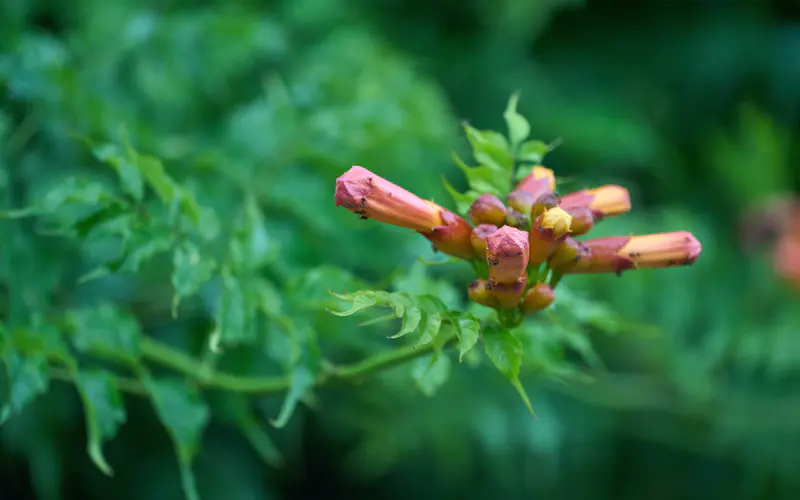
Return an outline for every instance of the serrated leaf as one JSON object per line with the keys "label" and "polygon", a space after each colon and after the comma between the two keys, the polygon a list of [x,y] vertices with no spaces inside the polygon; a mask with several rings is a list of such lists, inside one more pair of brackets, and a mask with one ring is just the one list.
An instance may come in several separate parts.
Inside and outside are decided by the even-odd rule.
{"label": "serrated leaf", "polygon": [[439,332],[442,325],[442,317],[439,312],[429,311],[423,315],[420,338],[418,340],[415,344],[417,347],[427,345],[433,342]]}
{"label": "serrated leaf", "polygon": [[531,140],[525,142],[520,145],[517,156],[520,161],[528,162],[538,164],[542,162],[545,156],[551,149],[549,145],[539,140]]}
{"label": "serrated leaf", "polygon": [[359,294],[354,296],[353,299],[352,306],[348,309],[344,311],[336,311],[330,310],[331,314],[338,316],[349,316],[368,308],[376,305],[377,301],[374,295]]}
{"label": "serrated leaf", "polygon": [[142,381],[147,389],[159,420],[166,429],[174,445],[177,454],[183,490],[188,500],[199,500],[194,475],[191,468],[191,464],[199,449],[203,433],[210,417],[210,412],[197,389],[191,386],[185,381],[177,379],[154,379],[146,375]]}
{"label": "serrated leaf", "polygon": [[0,425],[14,415],[18,414],[32,401],[38,396],[46,392],[49,386],[49,379],[48,365],[45,358],[40,356],[23,356],[11,350],[6,350],[3,358],[9,382],[9,390],[8,399],[0,408]]}
{"label": "serrated leaf", "polygon": [[127,138],[127,134],[122,133],[122,142],[129,160],[142,175],[147,183],[156,193],[164,204],[169,206],[174,202],[179,193],[179,188],[167,173],[160,159],[155,157],[140,155],[134,148]]}
{"label": "serrated leaf", "polygon": [[125,191],[138,201],[143,198],[144,190],[144,182],[141,174],[136,165],[131,162],[129,158],[124,157],[122,152],[116,144],[103,144],[92,149],[93,155],[99,160],[105,163],[115,170]]}
{"label": "serrated leaf", "polygon": [[100,182],[74,177],[69,177],[52,188],[43,196],[41,201],[38,205],[37,211],[48,213],[53,213],[68,205],[76,205],[97,206],[106,201],[116,199],[111,190],[106,186]]}
{"label": "serrated leaf", "polygon": [[403,317],[402,325],[400,331],[396,334],[389,337],[391,339],[397,339],[415,331],[418,327],[422,318],[422,312],[417,307],[411,307],[406,309],[405,314]]}
{"label": "serrated leaf", "polygon": [[104,303],[93,308],[73,311],[69,315],[69,321],[72,331],[72,341],[76,348],[81,352],[120,359],[130,364],[136,364],[140,356],[140,344],[141,330],[139,324],[133,316],[119,310],[108,303]]}
{"label": "serrated leaf", "polygon": [[507,125],[510,141],[513,148],[529,137],[530,131],[530,126],[526,118],[517,112],[517,108],[519,96],[518,94],[512,94],[503,115]]}
{"label": "serrated leaf", "polygon": [[497,132],[488,130],[482,131],[476,129],[467,124],[464,124],[465,131],[472,148],[475,159],[480,165],[491,168],[500,172],[510,172],[514,164],[514,158],[509,148],[508,142],[504,136]]}
{"label": "serrated leaf", "polygon": [[254,341],[257,335],[256,320],[256,311],[259,305],[258,300],[260,298],[245,279],[239,279],[226,271],[222,272],[222,287],[216,315],[216,321],[219,344],[224,345],[231,345]]}
{"label": "serrated leaf", "polygon": [[411,365],[411,372],[412,376],[420,390],[428,397],[432,396],[445,384],[449,377],[451,372],[451,361],[447,356],[443,355],[439,356],[430,355],[416,359]]}
{"label": "serrated leaf", "polygon": [[519,376],[523,352],[523,348],[519,340],[508,331],[499,329],[492,327],[483,330],[483,340],[485,351],[488,357],[499,371],[510,381],[519,394],[532,416],[536,416],[528,397],[519,380]]}
{"label": "serrated leaf", "polygon": [[475,199],[481,194],[474,191],[468,191],[465,193],[460,193],[453,188],[444,177],[443,182],[445,188],[453,199],[456,205],[456,211],[462,215],[466,215]]}
{"label": "serrated leaf", "polygon": [[76,386],[83,402],[86,421],[87,437],[87,451],[90,457],[97,467],[108,476],[113,475],[113,470],[107,462],[102,451],[102,446],[104,442],[112,439],[116,434],[120,426],[126,420],[126,414],[121,396],[115,385],[112,377],[109,373],[97,370],[76,372],[75,377]]}
{"label": "serrated leaf", "polygon": [[297,404],[306,392],[314,386],[320,362],[319,352],[315,346],[306,344],[301,354],[300,358],[292,369],[291,374],[291,384],[290,388],[287,392],[279,414],[276,419],[269,421],[275,428],[282,428],[288,423],[296,408]]}
{"label": "serrated leaf", "polygon": [[459,341],[459,363],[463,361],[464,356],[474,348],[478,341],[480,332],[480,322],[472,315],[458,317],[454,322],[454,324]]}
{"label": "serrated leaf", "polygon": [[175,291],[172,306],[172,316],[177,317],[177,310],[181,299],[191,296],[197,292],[201,286],[211,278],[217,264],[210,258],[202,255],[196,245],[187,241],[175,250],[173,254],[173,271],[171,277],[171,281]]}

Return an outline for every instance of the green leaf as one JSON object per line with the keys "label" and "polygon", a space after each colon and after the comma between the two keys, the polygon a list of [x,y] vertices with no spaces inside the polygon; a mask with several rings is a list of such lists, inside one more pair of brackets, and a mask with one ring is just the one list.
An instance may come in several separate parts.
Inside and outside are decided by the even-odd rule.
{"label": "green leaf", "polygon": [[155,157],[142,155],[135,151],[124,130],[121,132],[123,145],[125,149],[129,160],[142,175],[150,187],[154,190],[165,205],[171,205],[179,194],[180,189],[166,172],[161,160]]}
{"label": "green leaf", "polygon": [[2,358],[6,368],[10,387],[8,399],[0,408],[0,425],[14,415],[21,413],[24,408],[38,396],[46,392],[49,386],[49,376],[47,360],[41,356],[23,356],[9,349],[4,354]]}
{"label": "green leaf", "polygon": [[199,449],[203,432],[210,418],[210,412],[197,389],[178,379],[154,379],[149,376],[144,376],[142,380],[150,395],[154,408],[159,419],[166,429],[174,445],[178,459],[184,493],[188,500],[199,500],[194,475],[191,468],[191,464]]}
{"label": "green leaf", "polygon": [[432,396],[445,384],[449,377],[451,372],[451,363],[450,358],[444,355],[436,356],[432,354],[427,356],[416,359],[411,365],[411,372],[412,376],[420,390],[428,397]]}
{"label": "green leaf", "polygon": [[262,460],[267,464],[273,467],[278,467],[283,464],[284,460],[280,451],[259,422],[248,399],[238,394],[231,394],[229,400],[234,402],[233,408],[228,408],[231,412],[235,423],[239,430],[251,445]]}
{"label": "green leaf", "polygon": [[282,316],[283,312],[283,300],[281,294],[273,283],[264,279],[260,279],[255,282],[255,292],[257,296],[259,310],[267,317],[271,319],[276,319]]}
{"label": "green leaf", "polygon": [[417,307],[410,307],[405,310],[400,331],[396,334],[389,337],[391,339],[397,339],[415,331],[418,327],[422,318],[422,312]]}
{"label": "green leaf", "polygon": [[485,351],[488,357],[499,371],[510,381],[519,394],[532,416],[536,416],[528,397],[519,380],[519,376],[523,352],[523,348],[519,340],[508,331],[499,329],[492,327],[483,330],[483,339]]}
{"label": "green leaf", "polygon": [[81,352],[119,359],[130,364],[136,364],[140,356],[140,344],[141,330],[139,324],[133,316],[123,312],[108,303],[104,303],[90,309],[72,311],[69,315],[69,322],[72,332],[72,340],[76,348]]}
{"label": "green leaf", "polygon": [[291,384],[278,415],[276,419],[269,421],[275,428],[282,428],[288,423],[296,408],[297,404],[306,392],[314,386],[317,374],[320,364],[320,356],[317,348],[307,343],[303,349],[300,358],[291,371]]}
{"label": "green leaf", "polygon": [[175,291],[172,306],[172,316],[177,318],[177,310],[181,299],[191,296],[197,292],[201,286],[211,278],[216,265],[212,259],[202,255],[196,246],[187,240],[173,252],[173,270],[171,281]]}
{"label": "green leaf", "polygon": [[235,269],[241,269],[256,270],[274,258],[273,244],[266,230],[263,215],[254,196],[248,196],[234,226],[233,236],[229,248],[231,261]]}
{"label": "green leaf", "polygon": [[540,164],[543,160],[545,156],[551,149],[549,145],[539,140],[530,140],[521,144],[517,155],[519,160],[536,164]]}
{"label": "green leaf", "polygon": [[257,293],[246,279],[239,279],[225,270],[222,274],[222,289],[217,310],[216,320],[219,344],[230,345],[253,341],[257,338],[256,312],[259,305],[259,297]]}
{"label": "green leaf", "polygon": [[344,311],[336,311],[330,310],[330,313],[339,316],[350,316],[358,312],[373,306],[377,303],[376,298],[372,295],[359,294],[354,296],[351,308]]}
{"label": "green leaf", "polygon": [[460,316],[455,319],[454,324],[459,341],[459,364],[466,354],[474,348],[478,341],[480,332],[480,323],[477,318],[471,315]]}
{"label": "green leaf", "polygon": [[456,205],[456,211],[461,215],[466,215],[468,212],[472,204],[481,193],[474,191],[468,191],[465,193],[460,193],[453,188],[444,177],[443,182],[445,188],[452,197]]}
{"label": "green leaf", "polygon": [[97,467],[108,476],[113,475],[113,470],[107,462],[102,451],[103,442],[110,440],[115,436],[120,426],[126,420],[126,414],[123,404],[122,398],[115,385],[112,377],[109,373],[97,370],[75,372],[74,377],[77,389],[83,402],[86,421],[87,435],[87,451],[90,457]]}
{"label": "green leaf", "polygon": [[117,173],[124,190],[139,202],[143,197],[144,191],[144,185],[142,176],[136,165],[131,162],[129,158],[124,157],[118,146],[114,144],[103,144],[92,149],[93,155],[100,161],[105,163],[114,169]]}
{"label": "green leaf", "polygon": [[422,324],[420,337],[415,345],[419,347],[427,345],[433,342],[439,332],[442,325],[442,317],[440,313],[436,312],[426,312],[424,315],[424,319]]}
{"label": "green leaf", "polygon": [[517,112],[517,108],[519,96],[517,93],[511,95],[503,115],[507,125],[510,141],[513,148],[515,148],[523,141],[528,138],[530,131],[530,126],[528,122],[522,115]]}
{"label": "green leaf", "polygon": [[454,161],[466,176],[471,190],[482,194],[488,193],[503,197],[510,191],[511,185],[510,176],[504,172],[488,166],[474,167],[467,166],[454,152],[452,155]]}
{"label": "green leaf", "polygon": [[510,172],[514,164],[514,158],[510,150],[508,142],[502,134],[494,131],[481,131],[474,128],[467,124],[464,124],[465,131],[472,148],[475,159],[480,165],[491,168],[499,172]]}

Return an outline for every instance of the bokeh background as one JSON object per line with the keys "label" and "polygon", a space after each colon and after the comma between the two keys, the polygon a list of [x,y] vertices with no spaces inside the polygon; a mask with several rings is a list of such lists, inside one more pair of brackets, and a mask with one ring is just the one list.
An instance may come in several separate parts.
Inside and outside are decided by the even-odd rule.
{"label": "bokeh background", "polygon": [[[597,227],[598,234],[691,230],[704,245],[702,257],[692,268],[570,278],[571,289],[618,312],[636,326],[618,334],[590,336],[608,372],[590,385],[557,383],[528,372],[524,379],[540,419],[534,422],[505,380],[492,370],[455,366],[450,379],[433,398],[425,397],[404,374],[388,373],[362,385],[324,388],[314,410],[302,407],[284,430],[268,430],[286,460],[280,469],[264,463],[245,438],[216,420],[206,432],[195,470],[203,499],[379,498],[714,499],[800,499],[800,294],[775,273],[771,239],[743,248],[742,218],[763,200],[800,190],[800,2],[756,1],[729,2],[526,0],[315,0],[203,2],[4,0],[0,6],[0,119],[4,198],[16,207],[27,203],[58,175],[99,169],[73,134],[100,139],[116,138],[122,123],[139,149],[163,158],[171,171],[221,214],[239,198],[235,187],[249,186],[264,209],[269,240],[279,247],[285,275],[324,265],[327,278],[282,293],[325,294],[342,268],[373,284],[390,282],[398,269],[422,270],[413,263],[428,247],[402,230],[363,223],[333,205],[333,180],[352,164],[363,165],[423,196],[451,206],[441,179],[463,189],[466,183],[450,159],[450,151],[469,152],[459,124],[464,119],[478,128],[503,130],[502,111],[511,92],[520,91],[520,111],[530,120],[534,138],[564,141],[546,160],[569,189],[615,181],[631,189],[634,211]],[[106,450],[116,477],[105,478],[87,458],[81,404],[70,385],[54,383],[50,392],[0,429],[0,499],[179,499],[180,481],[171,444],[149,406],[136,397],[127,398],[128,420]],[[158,273],[73,287],[80,263],[72,247],[41,239],[30,226],[24,236],[3,239],[7,268],[13,267],[34,293],[64,281],[69,304],[100,296],[131,306],[149,334],[202,338],[211,327],[203,306],[175,321],[169,317],[170,287]],[[331,348],[348,353],[389,346],[383,335],[317,311],[313,325]],[[443,279],[439,295],[462,301],[466,272],[439,267],[425,270]],[[265,421],[277,413],[281,397],[259,398]]]}

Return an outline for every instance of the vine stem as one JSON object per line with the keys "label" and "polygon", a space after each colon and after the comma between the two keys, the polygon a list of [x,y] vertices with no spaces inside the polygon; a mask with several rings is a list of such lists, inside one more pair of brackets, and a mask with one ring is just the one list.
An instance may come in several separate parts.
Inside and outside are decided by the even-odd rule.
{"label": "vine stem", "polygon": [[[223,390],[245,394],[276,394],[290,389],[292,382],[291,376],[243,376],[214,371],[189,355],[151,338],[143,338],[141,342],[141,351],[144,358],[154,364],[173,370],[194,380],[199,386],[209,389]],[[436,345],[432,343],[424,346],[407,346],[375,354],[353,364],[335,365],[323,362],[323,370],[318,376],[315,382],[316,388],[335,381],[348,382],[356,382],[371,374],[385,370],[430,353],[435,349]],[[146,390],[138,380],[125,377],[116,377],[117,389],[134,394],[147,394]],[[53,367],[51,374],[55,379],[67,381],[73,380],[65,370]],[[450,346],[455,337],[450,337],[442,347]]]}

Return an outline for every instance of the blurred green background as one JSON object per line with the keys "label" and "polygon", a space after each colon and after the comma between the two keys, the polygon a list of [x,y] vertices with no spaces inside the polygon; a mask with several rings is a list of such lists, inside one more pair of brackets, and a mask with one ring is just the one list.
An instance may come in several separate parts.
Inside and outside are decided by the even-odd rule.
{"label": "blurred green background", "polygon": [[[284,301],[315,299],[316,309],[303,311],[306,323],[334,359],[353,360],[392,346],[384,331],[325,314],[327,290],[394,284],[411,291],[430,286],[415,258],[432,258],[426,241],[403,230],[361,221],[333,205],[334,179],[353,164],[364,166],[420,195],[452,207],[440,179],[466,187],[449,154],[469,152],[459,124],[464,119],[480,129],[503,130],[502,111],[511,92],[520,91],[520,111],[531,121],[533,138],[564,141],[546,160],[569,190],[611,181],[631,190],[634,208],[631,214],[599,224],[597,235],[692,230],[705,247],[698,263],[688,268],[569,278],[570,290],[612,309],[637,326],[617,335],[588,333],[607,371],[592,384],[555,382],[532,371],[523,377],[540,419],[533,421],[506,381],[489,369],[454,364],[449,381],[429,399],[401,367],[356,386],[331,386],[318,390],[312,409],[302,406],[283,430],[269,428],[283,397],[255,397],[259,419],[283,455],[282,467],[270,467],[242,434],[214,413],[194,467],[202,499],[388,498],[706,499],[800,499],[800,296],[774,276],[768,247],[744,254],[739,240],[740,220],[749,206],[768,196],[799,191],[800,2],[542,1],[309,0],[201,2],[4,0],[0,6],[0,187],[5,207],[18,208],[37,201],[44,189],[70,174],[107,175],[76,136],[115,142],[122,124],[138,150],[163,158],[168,170],[226,225],[246,192],[263,209],[265,244],[280,255],[269,271]],[[167,434],[144,399],[126,395],[127,421],[105,450],[116,476],[104,477],[88,458],[81,402],[70,385],[54,381],[48,392],[0,428],[0,499],[180,499],[180,476]],[[42,235],[35,221],[2,221],[3,317],[10,322],[48,308],[66,308],[108,299],[133,311],[147,334],[197,351],[212,328],[213,312],[204,294],[170,318],[171,286],[163,267],[79,284],[76,279],[92,268],[92,248]],[[461,305],[470,273],[455,266],[428,268],[444,301]],[[250,362],[241,352],[231,364]]]}

